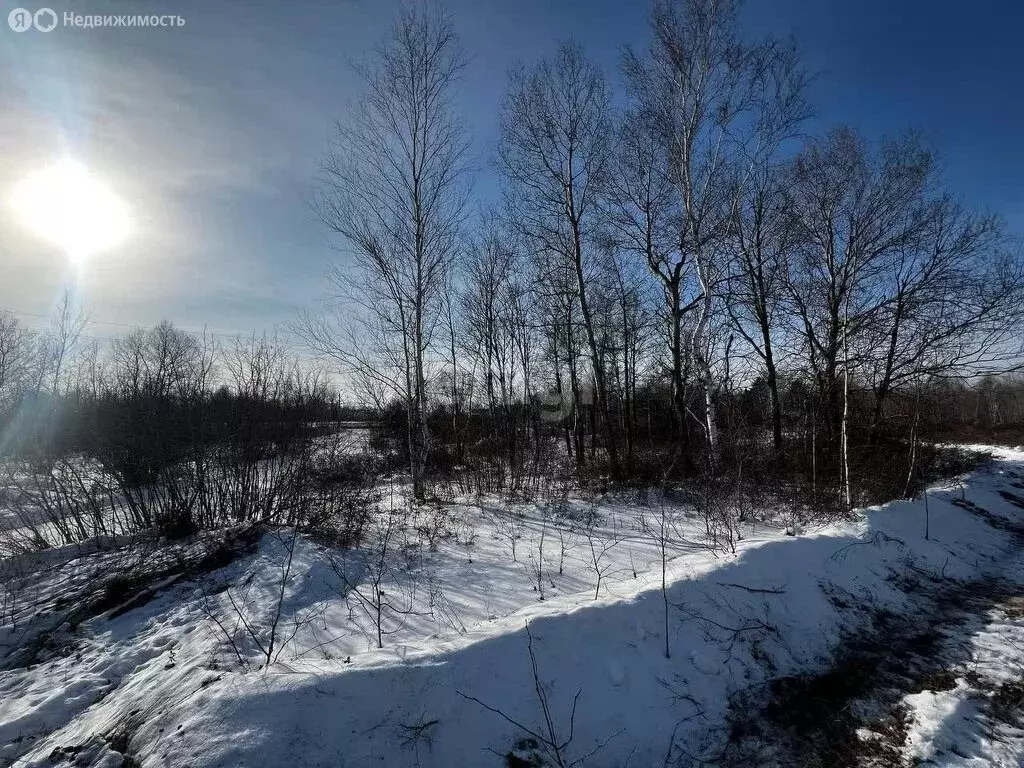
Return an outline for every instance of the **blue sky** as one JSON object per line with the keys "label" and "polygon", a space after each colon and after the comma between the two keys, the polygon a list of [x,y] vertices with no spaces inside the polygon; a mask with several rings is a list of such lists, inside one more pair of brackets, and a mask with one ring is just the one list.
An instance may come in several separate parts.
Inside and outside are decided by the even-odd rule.
{"label": "blue sky", "polygon": [[[0,204],[0,308],[45,315],[64,281],[78,278],[96,322],[90,330],[96,336],[114,335],[122,324],[150,324],[165,318],[184,326],[230,333],[273,328],[291,321],[301,309],[315,306],[329,262],[343,258],[305,205],[317,159],[329,144],[333,123],[359,93],[347,62],[360,59],[386,31],[397,5],[390,0],[339,0],[335,2],[143,2],[80,0],[49,3],[55,10],[79,13],[175,13],[187,20],[183,29],[57,29],[50,33],[13,33],[0,20],[0,202],[23,175],[65,153],[93,167],[130,205],[136,226],[132,237],[116,250],[95,256],[76,277],[60,254],[26,234]],[[748,2],[743,17],[752,34],[794,35],[813,71],[814,132],[847,122],[873,138],[919,128],[943,154],[951,186],[971,204],[1003,213],[1017,232],[1024,232],[1024,107],[1020,53],[1024,10],[1013,2],[921,2],[761,0]],[[454,0],[448,3],[472,63],[459,90],[460,103],[473,134],[480,171],[476,189],[481,201],[495,198],[498,187],[489,165],[507,71],[517,60],[530,61],[549,52],[560,39],[575,35],[615,83],[622,44],[646,44],[647,2]],[[3,3],[1,20],[14,7],[38,8],[27,0]]]}

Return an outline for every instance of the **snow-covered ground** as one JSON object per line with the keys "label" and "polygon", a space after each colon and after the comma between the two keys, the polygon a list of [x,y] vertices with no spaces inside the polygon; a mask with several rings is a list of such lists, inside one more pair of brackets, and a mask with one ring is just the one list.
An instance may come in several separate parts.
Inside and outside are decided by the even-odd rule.
{"label": "snow-covered ground", "polygon": [[[290,531],[269,532],[252,551],[221,568],[159,578],[136,603],[130,600],[142,587],[125,578],[123,600],[109,600],[61,625],[95,575],[119,568],[138,574],[139,555],[56,553],[39,572],[22,560],[0,603],[0,764],[191,766],[500,766],[512,750],[525,760],[554,740],[564,761],[590,766],[684,765],[691,755],[714,759],[729,734],[730,699],[779,676],[825,669],[847,636],[866,627],[877,610],[913,612],[918,595],[905,589],[906,574],[923,574],[954,584],[994,575],[1024,583],[1018,540],[1007,530],[1024,518],[1013,494],[1024,495],[1024,451],[995,450],[996,461],[963,481],[929,492],[930,540],[925,540],[925,502],[898,502],[863,511],[861,519],[787,537],[780,526],[745,524],[735,555],[703,547],[704,523],[687,510],[642,497],[506,507],[494,502],[454,504],[423,512],[408,525],[389,527],[383,514],[370,541],[388,537],[389,548],[347,554],[299,537],[293,549]],[[990,620],[977,628],[977,668],[952,690],[908,694],[906,758],[929,759],[973,738],[968,765],[1018,765],[1024,750],[1011,724],[996,732],[970,713],[980,681],[1024,681],[1024,633],[1013,611],[995,607]],[[659,530],[663,511],[670,522],[664,592]],[[167,562],[171,555],[145,550],[143,564]],[[30,640],[32,653],[10,654]],[[378,649],[376,603],[382,603]],[[373,576],[386,563],[376,590]]]}
{"label": "snow-covered ground", "polygon": [[[79,456],[60,460],[50,471],[62,481],[55,487],[48,486],[45,475],[34,474],[34,470],[23,462],[0,460],[0,559],[36,545],[40,540],[53,548],[65,544],[69,536],[83,537],[82,531],[120,535],[137,529],[132,511],[128,509],[116,480],[107,473],[98,462]],[[322,455],[355,456],[370,454],[373,430],[358,422],[342,422],[339,429],[314,439],[314,450]],[[97,509],[77,507],[74,514],[61,495],[69,489],[77,489],[83,486],[92,488]],[[49,498],[51,506],[43,509],[39,502],[44,495]],[[265,489],[271,481],[265,476],[260,482]]]}
{"label": "snow-covered ground", "polygon": [[[977,625],[968,633],[959,633],[939,649],[939,655],[951,656],[949,645],[956,641],[967,645],[963,660],[950,664],[948,678],[941,690],[924,690],[906,695],[903,699],[907,719],[906,756],[916,765],[938,765],[962,768],[981,768],[992,765],[1017,766],[1024,764],[1024,597],[1019,593],[1012,596],[1000,596],[988,610],[978,611],[972,618]],[[1024,583],[1024,557],[1017,557],[1006,569],[1006,574],[1016,576],[1018,585]]]}

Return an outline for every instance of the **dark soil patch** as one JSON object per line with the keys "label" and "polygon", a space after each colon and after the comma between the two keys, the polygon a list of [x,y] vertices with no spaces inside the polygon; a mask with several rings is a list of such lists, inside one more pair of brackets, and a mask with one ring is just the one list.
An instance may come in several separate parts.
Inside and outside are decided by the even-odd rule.
{"label": "dark soil patch", "polygon": [[[967,639],[993,605],[1021,606],[1019,587],[989,580],[953,585],[920,579],[916,591],[927,591],[933,598],[932,609],[912,616],[899,616],[885,612],[878,613],[866,638],[849,638],[833,665],[821,674],[791,676],[775,680],[765,689],[736,698],[733,703],[732,730],[721,764],[727,766],[774,766],[814,768],[902,767],[901,748],[907,736],[907,714],[900,701],[908,693],[951,690],[968,674],[955,672],[958,665],[969,659],[969,644],[955,640],[959,634]],[[994,692],[991,701],[992,719],[1016,725],[1024,709],[1024,684],[1007,683]]]}
{"label": "dark soil patch", "polygon": [[905,693],[919,693],[923,691],[931,691],[940,692],[954,689],[957,684],[958,675],[947,669],[932,671],[923,674],[906,689]]}
{"label": "dark soil patch", "polygon": [[1001,606],[1001,608],[1007,617],[1012,620],[1016,620],[1024,618],[1024,597],[1013,597],[1004,602]]}
{"label": "dark soil patch", "polygon": [[[1024,535],[1024,526],[1008,519],[995,514],[971,501],[962,499],[952,499],[951,503],[985,520],[985,522],[994,528],[1005,531],[1019,537]],[[999,493],[1006,493],[1004,490]]]}
{"label": "dark soil patch", "polygon": [[[229,564],[236,559],[255,551],[261,532],[256,526],[239,530],[227,531],[218,539],[200,547],[172,545],[176,550],[125,551],[125,564],[121,570],[99,575],[62,602],[73,607],[64,615],[55,617],[44,629],[30,631],[22,641],[21,646],[12,650],[0,664],[0,669],[14,669],[29,666],[47,658],[70,655],[76,646],[76,633],[81,624],[105,613],[114,618],[144,605],[153,600],[160,591],[181,580],[195,579]],[[59,603],[54,610],[62,610]]]}
{"label": "dark soil patch", "polygon": [[1024,726],[1024,681],[1016,680],[1002,683],[994,692],[989,702],[989,715],[996,721],[1018,728]]}
{"label": "dark soil patch", "polygon": [[1024,497],[1013,492],[1004,489],[999,491],[1000,496],[1013,505],[1024,510]]}
{"label": "dark soil patch", "polygon": [[165,564],[155,567],[147,562],[143,562],[123,573],[113,575],[91,594],[69,622],[72,626],[109,611],[108,618],[114,618],[148,603],[164,588],[181,579],[194,579],[225,566],[240,557],[255,551],[261,531],[255,526],[238,531],[228,531],[208,548],[198,549],[194,551],[187,549],[179,556],[166,560]]}
{"label": "dark soil patch", "polygon": [[[151,601],[161,589],[180,579],[195,579],[213,571],[225,567],[238,558],[254,552],[261,532],[258,527],[251,527],[239,532],[232,532],[216,542],[212,548],[204,552],[197,558],[180,560],[162,569],[137,572],[114,578],[102,597],[93,608],[95,616],[110,610],[108,618],[114,618],[144,605]],[[163,586],[154,586],[159,583]]]}

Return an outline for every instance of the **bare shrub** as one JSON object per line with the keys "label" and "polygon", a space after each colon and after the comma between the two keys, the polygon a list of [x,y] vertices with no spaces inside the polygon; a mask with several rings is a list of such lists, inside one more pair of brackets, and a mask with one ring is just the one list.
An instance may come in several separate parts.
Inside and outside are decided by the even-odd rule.
{"label": "bare shrub", "polygon": [[[284,611],[285,602],[293,576],[292,570],[295,550],[299,537],[297,526],[289,529],[280,528],[269,531],[269,535],[275,538],[280,545],[280,557],[273,566],[277,574],[269,583],[269,593],[264,593],[255,589],[260,574],[255,570],[238,584],[227,586],[221,593],[228,604],[226,608],[207,591],[203,593],[203,611],[214,624],[231,649],[242,667],[251,669],[250,651],[255,650],[261,659],[260,667],[266,669],[275,662],[300,629],[315,618],[315,609],[293,617],[291,622],[285,622]],[[257,560],[257,568],[263,561]]]}
{"label": "bare shrub", "polygon": [[454,516],[453,523],[454,541],[465,549],[469,564],[473,562],[471,549],[477,537],[477,527],[470,510],[463,508]]}
{"label": "bare shrub", "polygon": [[527,647],[530,660],[534,691],[542,718],[542,724],[532,728],[512,718],[503,711],[461,691],[456,691],[460,696],[499,716],[529,736],[532,742],[522,742],[517,746],[527,751],[538,751],[543,759],[560,768],[570,768],[582,764],[596,754],[622,731],[614,733],[602,741],[588,753],[576,758],[571,758],[569,750],[574,737],[576,710],[583,689],[575,693],[569,714],[568,733],[564,733],[566,725],[559,725],[552,709],[549,688],[541,682],[534,646],[533,636],[527,621],[526,625]]}
{"label": "bare shrub", "polygon": [[522,513],[514,509],[495,511],[493,517],[496,533],[508,543],[512,556],[513,562],[518,562],[517,553],[517,542],[522,538],[525,527],[525,519]]}
{"label": "bare shrub", "polygon": [[407,516],[404,510],[393,505],[372,516],[365,545],[360,550],[345,550],[331,559],[331,567],[340,579],[350,611],[359,610],[372,624],[376,647],[383,648],[385,637],[400,630],[409,616],[415,615],[414,604],[420,584],[419,574],[406,557],[408,550],[403,549],[403,535],[407,529]]}
{"label": "bare shrub", "polygon": [[601,519],[595,505],[592,505],[578,526],[581,536],[585,539],[589,556],[587,560],[587,567],[594,573],[596,581],[594,600],[599,598],[602,581],[615,570],[614,562],[608,559],[609,553],[619,544],[620,540],[614,533],[610,537],[598,528]]}

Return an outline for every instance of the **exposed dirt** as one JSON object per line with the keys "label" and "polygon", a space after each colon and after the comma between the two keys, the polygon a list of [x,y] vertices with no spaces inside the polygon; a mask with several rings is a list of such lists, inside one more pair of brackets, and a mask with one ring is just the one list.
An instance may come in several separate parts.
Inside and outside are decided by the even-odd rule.
{"label": "exposed dirt", "polygon": [[[51,604],[35,606],[29,596],[20,608],[20,612],[36,620],[50,618],[46,621],[38,621],[38,629],[25,635],[17,646],[4,655],[0,648],[0,671],[25,667],[52,656],[67,656],[75,651],[77,628],[85,621],[103,614],[113,618],[148,603],[161,591],[180,581],[194,579],[230,564],[234,560],[255,551],[261,531],[257,526],[227,531],[220,536],[184,543],[158,552],[149,542],[123,548],[120,552],[100,551],[82,558],[104,559],[104,564],[116,557],[116,567],[97,567],[95,577],[76,585]],[[31,594],[33,574],[10,586],[13,594],[22,591]]]}
{"label": "exposed dirt", "polygon": [[735,702],[731,739],[722,763],[731,766],[798,766],[806,768],[904,767],[902,748],[907,735],[907,716],[901,701],[904,695],[924,691],[944,691],[956,688],[958,679],[965,679],[986,703],[986,715],[994,721],[1018,726],[1024,718],[1024,680],[993,687],[968,671],[970,637],[991,610],[997,609],[1024,622],[1020,610],[1024,597],[1019,586],[988,580],[955,586],[949,599],[937,601],[933,612],[909,617],[880,613],[868,640],[850,640],[831,669],[816,676],[789,676],[772,681],[767,691],[757,691]]}
{"label": "exposed dirt", "polygon": [[[903,697],[924,691],[949,691],[962,684],[970,687],[969,696],[980,704],[985,729],[993,733],[998,723],[1018,728],[1024,725],[1024,678],[998,684],[975,673],[971,666],[971,638],[991,620],[992,612],[1008,621],[1024,623],[1024,586],[1001,579],[986,579],[963,584],[920,573],[900,580],[901,588],[914,592],[925,609],[907,617],[881,611],[874,615],[870,632],[846,640],[832,667],[821,674],[784,677],[735,698],[728,745],[718,764],[726,766],[769,766],[811,768],[906,768],[904,745],[908,735],[909,716]],[[1021,528],[969,502],[961,505],[1004,530],[1024,546],[1024,533]]]}

